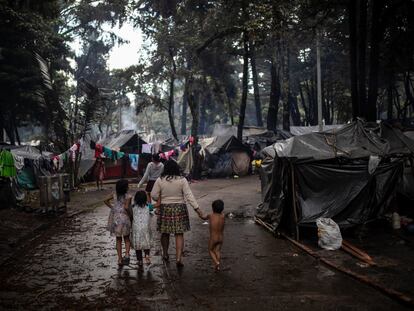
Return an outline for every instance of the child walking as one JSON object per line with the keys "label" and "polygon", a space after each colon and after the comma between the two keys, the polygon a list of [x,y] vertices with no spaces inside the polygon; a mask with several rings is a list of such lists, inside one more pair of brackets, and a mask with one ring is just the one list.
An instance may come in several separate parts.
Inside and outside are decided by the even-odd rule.
{"label": "child walking", "polygon": [[133,204],[132,209],[133,220],[132,221],[131,244],[132,248],[135,249],[138,263],[138,266],[143,267],[143,256],[142,252],[144,252],[145,262],[147,265],[151,264],[150,255],[151,239],[150,220],[151,218],[149,209],[147,207],[147,193],[144,191],[138,191],[135,195]]}
{"label": "child walking", "polygon": [[209,240],[208,247],[210,255],[213,261],[215,270],[218,271],[220,270],[221,253],[221,249],[223,242],[223,233],[224,229],[225,219],[223,212],[224,206],[224,202],[221,200],[215,200],[212,204],[213,213],[206,216],[202,216],[202,219],[210,221],[209,222],[210,237]]}
{"label": "child walking", "polygon": [[[128,189],[128,180],[119,180],[116,184],[116,191],[115,195],[108,198],[104,202],[111,210],[109,215],[107,227],[111,234],[112,235],[116,236],[116,247],[118,258],[118,266],[128,265],[130,260],[129,256],[130,252],[130,239],[129,237],[131,228],[130,211],[131,198],[127,195]],[[125,246],[125,257],[122,257],[122,240],[124,240]]]}

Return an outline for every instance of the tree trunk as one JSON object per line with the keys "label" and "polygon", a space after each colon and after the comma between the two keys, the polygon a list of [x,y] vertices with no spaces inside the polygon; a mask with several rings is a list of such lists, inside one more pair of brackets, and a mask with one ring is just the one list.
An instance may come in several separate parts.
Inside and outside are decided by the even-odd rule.
{"label": "tree trunk", "polygon": [[188,106],[189,106],[192,118],[191,134],[194,138],[196,142],[198,139],[199,116],[199,109],[198,100],[196,100],[194,92],[194,88],[193,84],[194,84],[192,73],[190,73],[187,79],[186,89],[188,101]]}
{"label": "tree trunk", "polygon": [[411,90],[413,89],[411,81],[411,75],[409,70],[405,75],[404,73],[404,87],[407,103],[407,105],[411,105],[413,110],[414,110],[414,97]]}
{"label": "tree trunk", "polygon": [[18,145],[21,145],[20,136],[18,131],[18,127],[16,125],[15,128],[15,134],[16,140]]}
{"label": "tree trunk", "polygon": [[231,125],[234,126],[234,114],[232,101],[228,90],[226,88],[225,93],[227,100],[228,104],[228,108],[229,116],[231,121]]}
{"label": "tree trunk", "polygon": [[243,131],[245,116],[245,112],[247,103],[248,83],[248,62],[249,58],[248,43],[248,35],[246,31],[244,31],[243,34],[243,45],[244,49],[243,62],[243,66],[242,89],[242,96],[240,108],[238,128],[237,131],[237,139],[242,140]]}
{"label": "tree trunk", "polygon": [[387,120],[392,120],[393,118],[393,85],[390,83],[389,87],[387,89]]}
{"label": "tree trunk", "polygon": [[297,98],[291,94],[289,96],[290,105],[291,109],[291,113],[292,119],[294,126],[300,126],[301,124],[301,119],[299,110],[298,105]]}
{"label": "tree trunk", "polygon": [[170,91],[169,97],[168,112],[168,116],[171,129],[171,132],[174,138],[178,141],[178,138],[174,122],[174,91],[175,75],[176,74],[172,73],[170,79],[170,87],[169,85]]}
{"label": "tree trunk", "polygon": [[280,99],[280,86],[278,70],[276,62],[274,58],[272,60],[270,69],[271,77],[271,86],[269,100],[269,105],[267,117],[267,130],[276,130],[277,126],[278,107]]}
{"label": "tree trunk", "polygon": [[305,114],[305,118],[306,124],[304,125],[309,125],[311,121],[310,118],[309,113],[309,109],[306,105],[306,102],[303,93],[302,87],[300,83],[299,84],[299,90],[301,101]]}
{"label": "tree trunk", "polygon": [[310,84],[307,80],[305,83],[306,93],[308,98],[309,106],[308,111],[309,109],[310,121],[310,125],[317,125],[318,121],[317,120],[317,104],[315,98],[315,94],[314,81],[312,80],[311,79]]}
{"label": "tree trunk", "polygon": [[289,65],[290,67],[289,47],[285,46],[284,50],[284,54],[283,61],[284,59],[283,68],[283,122],[283,129],[287,131],[291,130],[290,129],[290,117],[291,105],[290,107],[291,102],[290,97],[291,97],[290,88],[290,72]]}
{"label": "tree trunk", "polygon": [[258,78],[256,64],[256,58],[254,42],[253,44],[251,40],[249,43],[250,57],[253,84],[254,92],[254,96],[256,112],[256,118],[257,126],[262,127],[263,127],[263,123],[261,107],[260,95],[259,91]]}
{"label": "tree trunk", "polygon": [[365,118],[368,119],[368,109],[366,91],[366,56],[367,34],[367,0],[359,0],[359,5],[358,14],[359,19],[358,22],[358,35],[357,39],[358,45],[358,95],[359,97],[358,102],[360,114]]}
{"label": "tree trunk", "polygon": [[367,118],[368,121],[377,121],[377,108],[378,86],[378,73],[380,53],[380,43],[383,33],[383,28],[380,21],[380,17],[382,9],[384,4],[384,0],[376,0],[372,2],[372,14],[371,21],[372,19],[371,30],[370,55],[369,80]]}
{"label": "tree trunk", "polygon": [[323,102],[322,109],[322,113],[323,117],[325,120],[325,124],[331,124],[331,111],[330,92],[330,87],[328,82],[322,85],[322,93],[324,94],[322,98],[322,104]]}
{"label": "tree trunk", "polygon": [[181,135],[186,135],[187,121],[187,115],[188,97],[186,83],[187,85],[187,80],[186,78],[184,89],[182,101],[182,107],[181,126]]}
{"label": "tree trunk", "polygon": [[352,110],[352,115],[354,120],[360,116],[359,106],[358,83],[358,74],[357,65],[358,63],[357,48],[357,2],[359,0],[349,0],[348,10],[349,20],[349,39],[350,61],[350,70]]}
{"label": "tree trunk", "polygon": [[200,114],[199,131],[198,131],[201,135],[205,134],[206,121],[207,113],[206,115],[207,105],[207,97],[206,99],[207,94],[203,94],[203,97],[201,101],[200,110]]}
{"label": "tree trunk", "polygon": [[175,126],[174,121],[174,100],[175,86],[176,66],[172,49],[169,50],[169,51],[172,64],[172,70],[170,78],[170,87],[169,85],[170,91],[169,98],[168,113],[169,121],[173,137],[178,141],[178,137]]}

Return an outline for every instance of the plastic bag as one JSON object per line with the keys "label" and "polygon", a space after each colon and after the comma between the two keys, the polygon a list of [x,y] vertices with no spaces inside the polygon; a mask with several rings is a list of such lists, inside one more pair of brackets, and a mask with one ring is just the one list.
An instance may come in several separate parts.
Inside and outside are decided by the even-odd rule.
{"label": "plastic bag", "polygon": [[336,250],[340,248],[342,244],[342,238],[339,226],[332,219],[328,218],[318,218],[316,222],[318,229],[318,238],[319,236],[318,244],[321,248],[329,250]]}

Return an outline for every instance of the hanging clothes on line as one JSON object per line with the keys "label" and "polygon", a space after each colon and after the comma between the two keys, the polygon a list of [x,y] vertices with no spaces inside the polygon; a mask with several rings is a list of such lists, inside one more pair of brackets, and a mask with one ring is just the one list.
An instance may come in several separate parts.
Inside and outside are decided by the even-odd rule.
{"label": "hanging clothes on line", "polygon": [[152,148],[152,144],[143,144],[142,147],[142,153],[152,154],[150,153],[152,153],[151,146]]}
{"label": "hanging clothes on line", "polygon": [[137,171],[138,171],[139,161],[139,155],[137,154],[130,154],[128,155],[129,157],[130,165],[132,170]]}
{"label": "hanging clothes on line", "polygon": [[54,156],[52,160],[53,164],[53,167],[55,171],[58,171],[59,169],[59,156]]}
{"label": "hanging clothes on line", "polygon": [[16,169],[13,156],[11,152],[7,150],[3,150],[0,154],[0,176],[3,177],[13,177],[17,175]]}
{"label": "hanging clothes on line", "polygon": [[113,154],[112,150],[106,147],[103,147],[103,152],[106,158],[111,159],[112,159]]}
{"label": "hanging clothes on line", "polygon": [[102,156],[100,155],[104,152],[103,150],[103,146],[99,144],[96,144],[95,147],[95,158],[98,158]]}
{"label": "hanging clothes on line", "polygon": [[71,157],[72,162],[75,162],[76,158],[76,155],[79,149],[79,144],[75,144],[69,149],[70,155],[70,159]]}

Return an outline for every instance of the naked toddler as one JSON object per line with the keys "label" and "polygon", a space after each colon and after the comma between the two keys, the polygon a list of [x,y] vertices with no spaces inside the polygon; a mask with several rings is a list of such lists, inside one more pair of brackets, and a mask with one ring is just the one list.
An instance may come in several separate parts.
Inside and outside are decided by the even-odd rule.
{"label": "naked toddler", "polygon": [[210,235],[208,247],[210,255],[214,263],[215,268],[216,272],[220,270],[221,250],[223,240],[223,235],[225,219],[223,212],[224,204],[222,200],[215,200],[212,204],[213,213],[203,217],[203,219],[209,221],[209,225]]}

